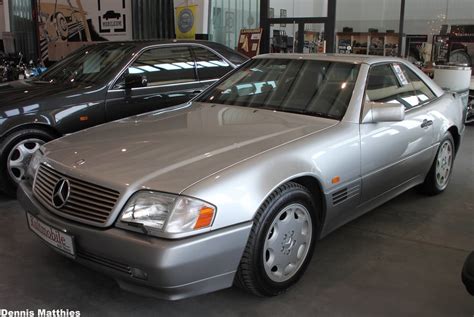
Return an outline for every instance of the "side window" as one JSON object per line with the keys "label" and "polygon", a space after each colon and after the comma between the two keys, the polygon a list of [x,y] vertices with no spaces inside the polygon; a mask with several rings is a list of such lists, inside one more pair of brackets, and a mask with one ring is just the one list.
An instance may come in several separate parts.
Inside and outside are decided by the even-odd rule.
{"label": "side window", "polygon": [[192,82],[196,80],[195,75],[195,64],[190,49],[184,46],[171,46],[146,50],[128,69],[128,73],[133,74],[140,74],[146,76],[148,82],[148,86],[155,86],[159,85]]}
{"label": "side window", "polygon": [[436,96],[432,91],[418,76],[418,75],[408,67],[402,64],[400,64],[400,66],[404,72],[406,76],[411,83],[414,91],[415,96],[418,98],[420,104],[430,100],[436,98]]}
{"label": "side window", "polygon": [[212,52],[207,49],[200,47],[193,48],[195,56],[197,69],[199,80],[207,80],[218,79],[233,69],[231,65],[221,58]]}
{"label": "side window", "polygon": [[369,100],[375,102],[392,103],[397,102],[403,104],[407,110],[419,104],[418,98],[414,94],[413,87],[406,76],[400,70],[396,75],[397,68],[392,66],[391,64],[383,64],[381,65],[376,65],[371,67],[369,71],[367,87],[366,93]]}

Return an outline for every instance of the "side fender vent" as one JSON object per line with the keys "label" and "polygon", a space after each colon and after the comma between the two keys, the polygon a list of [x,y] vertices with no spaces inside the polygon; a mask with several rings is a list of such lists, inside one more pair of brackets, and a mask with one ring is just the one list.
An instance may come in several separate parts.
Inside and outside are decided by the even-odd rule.
{"label": "side fender vent", "polygon": [[347,188],[344,188],[332,194],[333,204],[334,206],[339,204],[346,200],[348,196],[348,192]]}
{"label": "side fender vent", "polygon": [[359,194],[360,185],[359,187],[358,185],[350,188],[345,188],[338,190],[332,194],[332,200],[333,206],[339,205],[340,204],[348,199],[355,197]]}

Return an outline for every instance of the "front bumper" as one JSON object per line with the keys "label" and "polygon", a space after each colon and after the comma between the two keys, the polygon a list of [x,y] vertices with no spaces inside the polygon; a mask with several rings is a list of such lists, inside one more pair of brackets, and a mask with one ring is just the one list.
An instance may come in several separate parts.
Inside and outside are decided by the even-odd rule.
{"label": "front bumper", "polygon": [[213,232],[178,240],[169,240],[151,237],[113,227],[104,229],[89,226],[61,218],[47,211],[34,197],[30,186],[24,182],[19,185],[17,196],[19,201],[23,208],[41,221],[74,237],[76,248],[76,256],[74,260],[93,269],[101,271],[115,278],[122,289],[149,296],[165,299],[175,300],[223,289],[231,286],[252,226],[251,222],[240,224]]}

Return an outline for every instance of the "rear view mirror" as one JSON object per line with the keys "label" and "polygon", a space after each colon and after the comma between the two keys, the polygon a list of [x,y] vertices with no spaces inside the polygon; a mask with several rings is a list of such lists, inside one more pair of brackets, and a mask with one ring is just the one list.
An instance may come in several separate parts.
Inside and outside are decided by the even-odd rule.
{"label": "rear view mirror", "polygon": [[147,85],[147,81],[146,77],[138,74],[127,74],[124,79],[125,88],[128,89],[142,87],[146,87]]}
{"label": "rear view mirror", "polygon": [[387,103],[367,102],[364,106],[364,116],[362,122],[363,123],[391,122],[403,121],[405,117],[405,108],[402,104],[398,103]]}

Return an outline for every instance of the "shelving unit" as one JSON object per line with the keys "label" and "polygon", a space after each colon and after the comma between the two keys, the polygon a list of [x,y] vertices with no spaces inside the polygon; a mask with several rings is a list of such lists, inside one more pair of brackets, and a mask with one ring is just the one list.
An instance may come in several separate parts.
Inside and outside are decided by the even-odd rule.
{"label": "shelving unit", "polygon": [[336,33],[337,52],[341,53],[350,54],[378,55],[381,56],[396,56],[398,51],[398,45],[399,37],[398,33]]}

